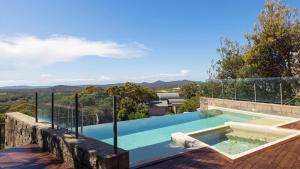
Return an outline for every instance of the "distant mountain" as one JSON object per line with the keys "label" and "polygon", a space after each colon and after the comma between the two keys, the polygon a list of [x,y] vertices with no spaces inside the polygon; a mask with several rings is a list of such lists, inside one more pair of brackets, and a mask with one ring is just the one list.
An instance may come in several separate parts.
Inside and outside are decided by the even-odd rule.
{"label": "distant mountain", "polygon": [[60,92],[66,91],[70,91],[79,90],[85,87],[86,86],[72,86],[62,85],[59,85],[51,87],[47,88],[51,91]]}
{"label": "distant mountain", "polygon": [[194,83],[194,81],[187,80],[171,81],[169,82],[161,81],[160,80],[155,82],[150,83],[146,82],[140,83],[139,85],[151,88],[160,88],[173,87],[177,87],[189,84]]}
{"label": "distant mountain", "polygon": [[[167,82],[159,80],[158,81],[152,82],[148,82],[136,83],[136,84],[146,87],[154,89],[161,88],[168,88],[181,86],[193,83],[196,81],[185,80],[171,81]],[[115,83],[117,84],[112,84],[98,85],[101,87],[105,88],[113,86],[120,86],[125,84],[123,83]]]}
{"label": "distant mountain", "polygon": [[18,86],[8,86],[0,87],[0,90],[21,90],[32,89],[36,89],[49,88],[49,86],[31,86],[22,85]]}
{"label": "distant mountain", "polygon": [[[0,91],[15,90],[42,90],[57,91],[57,92],[61,91],[65,91],[78,90],[87,86],[89,85],[85,85],[71,86],[66,85],[48,86],[31,86],[22,85],[18,86],[10,86],[0,87]],[[148,82],[136,83],[139,85],[150,88],[154,89],[161,88],[166,88],[177,87],[185,85],[192,83],[194,83],[194,81],[187,80],[183,80],[173,81],[167,82],[159,80],[159,81],[152,82]],[[97,86],[105,88],[112,86],[120,86],[124,84],[125,83],[118,83],[114,84],[110,84],[100,85],[95,85]]]}

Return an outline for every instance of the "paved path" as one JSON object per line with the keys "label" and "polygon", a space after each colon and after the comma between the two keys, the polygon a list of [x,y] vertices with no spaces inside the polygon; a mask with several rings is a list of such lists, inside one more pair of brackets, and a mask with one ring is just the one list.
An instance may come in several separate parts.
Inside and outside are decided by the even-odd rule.
{"label": "paved path", "polygon": [[62,162],[56,159],[47,152],[43,152],[36,144],[32,144],[28,145],[14,148],[10,148],[6,149],[0,151],[0,169],[72,169]]}

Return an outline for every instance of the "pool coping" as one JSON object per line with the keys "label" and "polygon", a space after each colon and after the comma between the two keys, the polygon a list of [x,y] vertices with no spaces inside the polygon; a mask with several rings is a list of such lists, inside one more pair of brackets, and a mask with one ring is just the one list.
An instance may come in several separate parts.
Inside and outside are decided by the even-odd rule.
{"label": "pool coping", "polygon": [[[284,116],[274,115],[264,113],[254,112],[236,109],[227,108],[215,106],[208,106],[208,109],[215,109],[232,112],[233,113],[251,115],[262,117],[280,119],[285,121],[285,122],[274,125],[263,125],[247,123],[239,123],[241,124],[247,124],[255,126],[270,127],[282,129],[284,128],[278,128],[282,126],[300,121],[300,118],[288,117]],[[229,157],[230,155],[226,153],[220,151],[204,143],[205,146],[196,148],[197,147],[191,148],[187,148],[187,151],[177,154],[161,158],[152,161],[131,165],[130,164],[130,168],[135,169],[142,167],[151,165],[175,158],[179,157],[185,154],[185,153],[194,151],[202,148],[205,147],[209,148],[223,156],[227,161],[232,162],[233,162],[232,158]],[[279,143],[282,144],[293,140],[297,138],[299,138],[295,136],[290,139],[283,141],[285,140],[280,140],[278,143],[274,141],[275,142],[270,142],[275,144],[273,145],[269,145],[269,143],[265,144],[266,146],[267,147],[263,147],[259,150],[254,150],[249,154],[243,156],[248,157],[254,155],[259,152],[278,145]],[[227,122],[223,125],[221,125],[202,130],[202,131],[215,130],[221,127],[223,127],[229,123],[237,123],[239,122]],[[283,129],[286,130],[293,130],[291,129]],[[186,112],[184,113],[188,113],[190,112]],[[196,132],[198,131],[193,131]],[[194,132],[189,132],[192,133]],[[243,158],[238,158],[241,159]]]}
{"label": "pool coping", "polygon": [[[271,118],[278,119],[286,121],[285,122],[274,125],[263,125],[266,126],[278,127],[293,123],[298,122],[300,121],[300,118],[290,117],[283,116],[277,115],[268,114],[264,113],[255,112],[242,110],[229,108],[214,106],[208,106],[208,110],[216,109],[218,110],[227,111],[231,113],[243,114],[250,115],[258,116],[260,117]],[[246,124],[250,124],[252,123],[248,123]]]}
{"label": "pool coping", "polygon": [[[247,123],[239,123],[241,124],[247,124],[257,126],[269,127],[273,127],[277,128],[285,125],[300,121],[300,119],[298,118],[281,116],[255,112],[248,111],[236,109],[220,107],[216,106],[208,106],[208,109],[216,109],[226,111],[233,113],[240,114],[252,115],[260,117],[271,118],[280,119],[285,121],[285,122],[274,125],[263,125]],[[203,142],[203,147],[199,147],[197,148],[195,147],[187,148],[187,151],[177,154],[161,158],[158,158],[152,161],[139,163],[137,164],[130,165],[130,168],[135,169],[145,166],[151,165],[157,163],[167,160],[179,157],[183,155],[188,152],[194,151],[204,147],[207,147],[217,152],[221,155],[225,157],[228,161],[233,162],[233,157],[229,157],[232,156],[224,152],[222,152],[204,143]],[[215,127],[209,128],[202,130],[203,132],[210,130],[215,130],[219,128],[224,126],[229,123],[237,123],[239,122],[227,122],[223,125],[220,125]],[[272,145],[267,145],[270,143],[267,143],[265,148],[261,149],[264,150],[271,146],[272,148]],[[261,150],[255,150],[255,151],[249,154],[250,155]],[[194,131],[192,132],[188,132],[191,133],[196,132],[198,131]],[[278,141],[283,143],[287,142],[281,142],[282,140]],[[279,145],[277,144],[275,142],[275,145]],[[184,113],[188,113],[190,112],[186,112]],[[200,131],[202,131],[201,130],[197,130]],[[245,156],[248,157],[248,155]],[[287,129],[290,130],[292,129]],[[187,134],[189,133],[184,133]],[[291,141],[293,140],[288,140]]]}
{"label": "pool coping", "polygon": [[[233,162],[238,160],[242,160],[249,157],[259,153],[275,146],[281,145],[294,140],[300,137],[300,132],[299,130],[287,129],[277,127],[269,126],[264,126],[260,125],[243,123],[235,122],[227,122],[223,125],[207,129],[186,133],[181,133],[189,140],[193,140],[201,143],[195,143],[196,147],[193,148],[195,148],[200,144],[201,146],[197,148],[199,149],[205,147],[207,147],[217,152],[225,157],[229,162]],[[279,139],[248,150],[241,153],[235,155],[231,155],[216,148],[196,139],[189,135],[198,134],[202,134],[216,130],[219,130],[223,128],[238,127],[236,126],[241,127],[247,127],[245,128],[253,127],[257,130],[261,129],[262,130],[266,129],[276,131],[290,132],[295,134],[291,134]]]}
{"label": "pool coping", "polygon": [[[291,130],[293,129],[289,129],[279,128],[282,126],[300,121],[300,118],[289,117],[277,115],[268,114],[264,113],[248,111],[236,109],[222,107],[214,106],[208,106],[208,109],[215,109],[232,112],[233,113],[251,115],[262,117],[280,119],[285,121],[285,122],[274,125],[263,125],[247,123],[240,123],[241,124],[245,124],[249,125],[266,127],[270,127],[287,130]],[[192,152],[202,148],[205,147],[209,148],[223,156],[227,161],[232,162],[233,162],[232,158],[229,157],[230,155],[226,153],[220,151],[204,143],[203,142],[203,147],[193,148],[187,148],[187,151],[177,154],[161,158],[159,158],[155,160],[143,163],[132,165],[131,164],[130,168],[135,169],[142,167],[151,165],[182,156],[188,152]],[[264,147],[258,146],[262,148],[258,150],[252,149],[248,150],[248,151],[252,150],[254,151],[250,153],[243,156],[248,157],[254,155],[258,153],[274,146],[276,146],[280,143],[281,144],[291,141],[300,137],[299,133],[299,136],[294,136],[291,138],[287,140],[280,140],[280,138],[278,143],[274,141],[273,144],[269,145],[269,143],[262,145]],[[239,122],[227,122],[223,125],[221,125],[214,127],[202,130],[202,131],[215,130],[224,126],[229,123],[237,123]],[[242,157],[238,158],[235,159],[235,160],[244,158]],[[296,131],[300,133],[299,130],[294,130]],[[191,133],[196,132],[198,131],[192,131],[194,132],[189,132]],[[198,109],[198,111],[202,111],[200,110]],[[186,112],[184,113],[188,113],[190,112]]]}

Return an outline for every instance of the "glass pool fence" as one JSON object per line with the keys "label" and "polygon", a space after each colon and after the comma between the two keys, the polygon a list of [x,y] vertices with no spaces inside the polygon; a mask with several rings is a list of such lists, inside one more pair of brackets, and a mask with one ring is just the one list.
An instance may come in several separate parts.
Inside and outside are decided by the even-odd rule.
{"label": "glass pool fence", "polygon": [[268,103],[272,103],[286,105],[300,105],[300,77],[275,77],[273,78],[259,78],[237,79],[225,79],[219,80],[215,79],[208,80],[205,82],[199,84],[199,95],[213,98],[230,99],[235,100],[248,101]]}
{"label": "glass pool fence", "polygon": [[[116,103],[117,97],[103,94],[104,93],[99,94],[91,92],[93,94],[79,92],[77,93],[63,91],[65,92],[36,92],[32,97],[34,108],[35,113],[33,115],[37,122],[49,123],[53,129],[65,129],[66,133],[74,134],[77,138],[81,135],[85,136],[89,136],[89,134],[85,132],[87,126],[92,126],[100,124],[104,124],[111,125],[110,130],[105,132],[115,140],[111,144],[115,146],[115,150],[117,150],[117,124]],[[100,136],[103,133],[99,133]]]}

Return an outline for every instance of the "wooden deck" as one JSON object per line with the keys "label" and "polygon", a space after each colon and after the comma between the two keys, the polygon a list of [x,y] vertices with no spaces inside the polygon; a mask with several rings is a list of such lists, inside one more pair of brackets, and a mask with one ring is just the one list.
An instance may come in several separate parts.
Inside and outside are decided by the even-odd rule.
{"label": "wooden deck", "polygon": [[40,148],[36,145],[35,144],[31,144],[25,146],[5,149],[0,151],[0,169],[71,169],[71,168],[62,162],[56,159],[46,152],[42,152]]}
{"label": "wooden deck", "polygon": [[[144,167],[140,167],[140,169],[300,169],[300,138],[297,139],[264,151],[256,155],[250,156],[248,159],[235,162],[230,162],[225,159],[225,157],[220,154],[209,148],[203,148],[186,153],[181,156],[164,161],[152,164]],[[296,129],[300,130],[300,122],[284,126],[284,128]]]}

